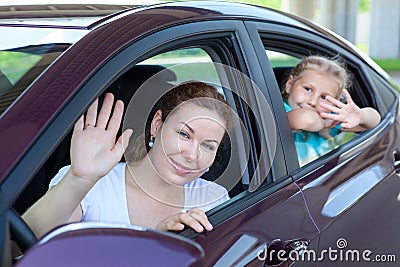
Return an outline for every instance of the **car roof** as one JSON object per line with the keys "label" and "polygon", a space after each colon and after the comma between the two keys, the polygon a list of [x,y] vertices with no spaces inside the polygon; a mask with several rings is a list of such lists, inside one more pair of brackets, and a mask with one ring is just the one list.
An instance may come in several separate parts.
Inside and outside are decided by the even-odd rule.
{"label": "car roof", "polygon": [[243,19],[247,18],[252,19],[259,19],[265,21],[271,21],[299,26],[300,27],[308,27],[301,20],[283,12],[265,7],[242,3],[219,1],[185,1],[183,2],[171,2],[145,6],[139,6],[135,9],[127,10],[121,13],[122,16],[134,13],[141,13],[150,10],[156,15],[166,13],[171,16],[175,16],[179,19],[179,11],[184,10],[188,11],[192,10],[192,19],[198,19],[207,17],[215,19],[239,18]]}
{"label": "car roof", "polygon": [[[355,52],[366,61],[365,57],[360,56],[354,45],[332,32],[319,26],[308,20],[292,14],[269,8],[245,3],[241,3],[220,1],[198,1],[170,2],[158,4],[142,5],[79,4],[37,5],[28,5],[0,6],[0,26],[46,27],[59,28],[92,29],[119,18],[135,14],[138,16],[152,14],[155,18],[159,15],[169,16],[169,25],[182,22],[217,19],[232,19],[269,21],[278,24],[288,25],[310,31],[317,32],[339,43],[346,48]],[[186,11],[184,15],[182,17],[182,11]]]}
{"label": "car roof", "polygon": [[[372,66],[383,76],[387,78],[387,74],[372,60],[353,44],[338,34],[311,21],[293,14],[270,8],[244,3],[217,1],[205,1],[196,1],[174,2],[150,6],[142,9],[141,13],[149,9],[154,13],[167,14],[173,15],[179,11],[184,9],[193,11],[193,16],[189,19],[194,21],[198,20],[236,19],[269,22],[282,25],[286,25],[315,33],[340,45],[368,64]],[[187,18],[184,19],[177,17],[177,21],[187,22]],[[127,11],[123,14],[128,14],[131,12],[139,12],[137,10]]]}
{"label": "car roof", "polygon": [[201,10],[204,12],[194,12],[193,15],[197,14],[198,17],[210,16],[217,17],[227,17],[256,18],[278,22],[298,25],[304,27],[303,23],[296,19],[292,19],[279,11],[258,6],[241,3],[237,3],[218,1],[189,1],[185,2],[174,2],[158,4],[144,5],[122,5],[100,4],[63,4],[41,5],[26,5],[0,6],[0,24],[31,25],[42,25],[63,26],[67,25],[72,26],[88,26],[97,22],[109,20],[118,15],[128,15],[132,13],[139,13],[142,11],[150,9],[154,12],[170,10],[169,14],[173,16],[175,10],[180,8],[197,10]]}
{"label": "car roof", "polygon": [[316,31],[320,31],[321,29],[308,20],[280,11],[268,8],[244,3],[240,3],[220,1],[186,1],[182,2],[170,2],[158,4],[142,5],[123,5],[101,4],[74,4],[28,5],[0,6],[0,26],[13,26],[36,27],[40,26],[56,28],[65,28],[65,27],[90,29],[121,17],[130,15],[135,12],[138,15],[151,12],[155,16],[165,14],[176,18],[177,23],[184,20],[188,20],[187,13],[184,19],[181,16],[181,10],[191,11],[190,20],[219,19],[247,19],[267,21],[299,27],[305,29]]}
{"label": "car roof", "polygon": [[[124,10],[118,13],[113,14],[88,26],[89,28],[93,28],[122,17],[129,16],[154,15],[154,20],[158,19],[163,20],[162,16],[168,16],[169,25],[198,21],[213,20],[226,20],[233,19],[269,22],[276,24],[287,25],[320,34],[331,39],[357,54],[355,46],[335,33],[307,19],[288,13],[278,10],[261,6],[246,3],[219,1],[198,0],[196,1],[180,1],[157,4],[145,6],[136,6],[135,8]],[[163,26],[167,26],[160,21]]]}
{"label": "car roof", "polygon": [[160,28],[167,26],[163,20],[168,16],[168,26],[176,24],[198,21],[213,20],[226,20],[233,19],[269,22],[276,24],[285,25],[320,34],[340,44],[347,49],[352,51],[360,57],[367,61],[359,52],[355,46],[337,34],[307,19],[275,9],[244,3],[220,1],[196,1],[189,1],[164,3],[146,6],[138,6],[132,9],[128,9],[111,15],[88,26],[90,28],[94,28],[106,24],[110,21],[127,16],[131,17],[151,15],[154,16],[154,26],[158,19],[160,23]]}

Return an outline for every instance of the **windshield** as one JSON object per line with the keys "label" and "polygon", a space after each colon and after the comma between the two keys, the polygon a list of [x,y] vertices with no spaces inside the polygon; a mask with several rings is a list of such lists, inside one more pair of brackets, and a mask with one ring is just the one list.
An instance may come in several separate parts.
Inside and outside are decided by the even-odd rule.
{"label": "windshield", "polygon": [[65,29],[35,28],[12,27],[0,27],[0,36],[10,36],[1,44],[0,51],[0,117],[4,112],[33,81],[73,43],[80,39],[88,31]]}

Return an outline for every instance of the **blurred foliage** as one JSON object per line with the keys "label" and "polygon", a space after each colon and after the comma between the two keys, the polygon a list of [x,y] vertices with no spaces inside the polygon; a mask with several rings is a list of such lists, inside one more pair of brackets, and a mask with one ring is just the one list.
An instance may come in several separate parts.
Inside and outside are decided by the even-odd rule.
{"label": "blurred foliage", "polygon": [[386,71],[399,71],[400,69],[400,59],[374,59],[376,58],[372,59],[383,69]]}
{"label": "blurred foliage", "polygon": [[363,52],[368,55],[369,45],[364,43],[359,43],[355,45]]}
{"label": "blurred foliage", "polygon": [[359,11],[362,12],[366,12],[370,11],[371,0],[359,0]]}
{"label": "blurred foliage", "polygon": [[281,4],[282,0],[230,0],[230,2],[239,2],[252,4],[262,6],[268,7],[279,10],[281,9]]}
{"label": "blurred foliage", "polygon": [[341,132],[341,133],[334,137],[333,140],[334,147],[331,149],[337,148],[337,147],[342,145],[346,143],[356,137],[359,134],[352,132]]}
{"label": "blurred foliage", "polygon": [[0,71],[2,71],[5,76],[9,79],[12,84],[14,84],[32,67],[41,59],[41,56],[27,53],[20,52],[0,51]]}
{"label": "blurred foliage", "polygon": [[[280,10],[281,9],[282,1],[283,0],[229,0],[232,2],[240,2],[258,5]],[[366,12],[370,11],[371,1],[372,0],[359,0],[359,11],[362,12]]]}
{"label": "blurred foliage", "polygon": [[[282,0],[229,0],[232,2],[240,2],[258,5],[280,10],[282,5]],[[371,1],[372,0],[359,0],[359,11],[362,12],[366,12],[370,11]]]}

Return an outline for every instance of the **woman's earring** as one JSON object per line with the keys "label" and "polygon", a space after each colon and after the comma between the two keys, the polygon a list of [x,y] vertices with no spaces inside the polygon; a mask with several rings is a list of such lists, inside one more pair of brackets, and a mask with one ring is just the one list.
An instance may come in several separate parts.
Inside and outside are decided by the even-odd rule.
{"label": "woman's earring", "polygon": [[152,136],[151,134],[150,139],[148,143],[149,147],[152,148],[154,144],[154,139],[155,139],[153,135]]}

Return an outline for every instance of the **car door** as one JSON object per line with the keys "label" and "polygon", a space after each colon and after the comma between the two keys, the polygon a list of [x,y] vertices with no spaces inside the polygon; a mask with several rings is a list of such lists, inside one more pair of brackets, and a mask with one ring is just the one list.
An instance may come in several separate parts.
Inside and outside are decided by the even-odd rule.
{"label": "car door", "polygon": [[[382,121],[377,127],[365,132],[346,136],[328,153],[301,167],[295,153],[286,157],[289,172],[304,195],[308,207],[321,235],[318,249],[312,259],[325,265],[337,266],[338,262],[347,263],[379,261],[393,262],[397,250],[392,246],[400,236],[393,225],[398,225],[400,218],[398,214],[398,198],[400,181],[395,173],[394,159],[393,155],[398,151],[398,125],[397,120],[398,98],[390,84],[353,52],[314,32],[310,29],[306,30],[279,25],[270,25],[258,23],[256,27],[263,44],[264,51],[272,65],[274,55],[284,56],[286,66],[294,66],[296,59],[312,54],[326,55],[331,57],[340,56],[346,62],[348,69],[353,76],[353,85],[350,91],[354,101],[361,107],[368,106],[373,107],[381,113]],[[292,148],[293,140],[283,144]],[[275,67],[282,63],[276,61]]]}

